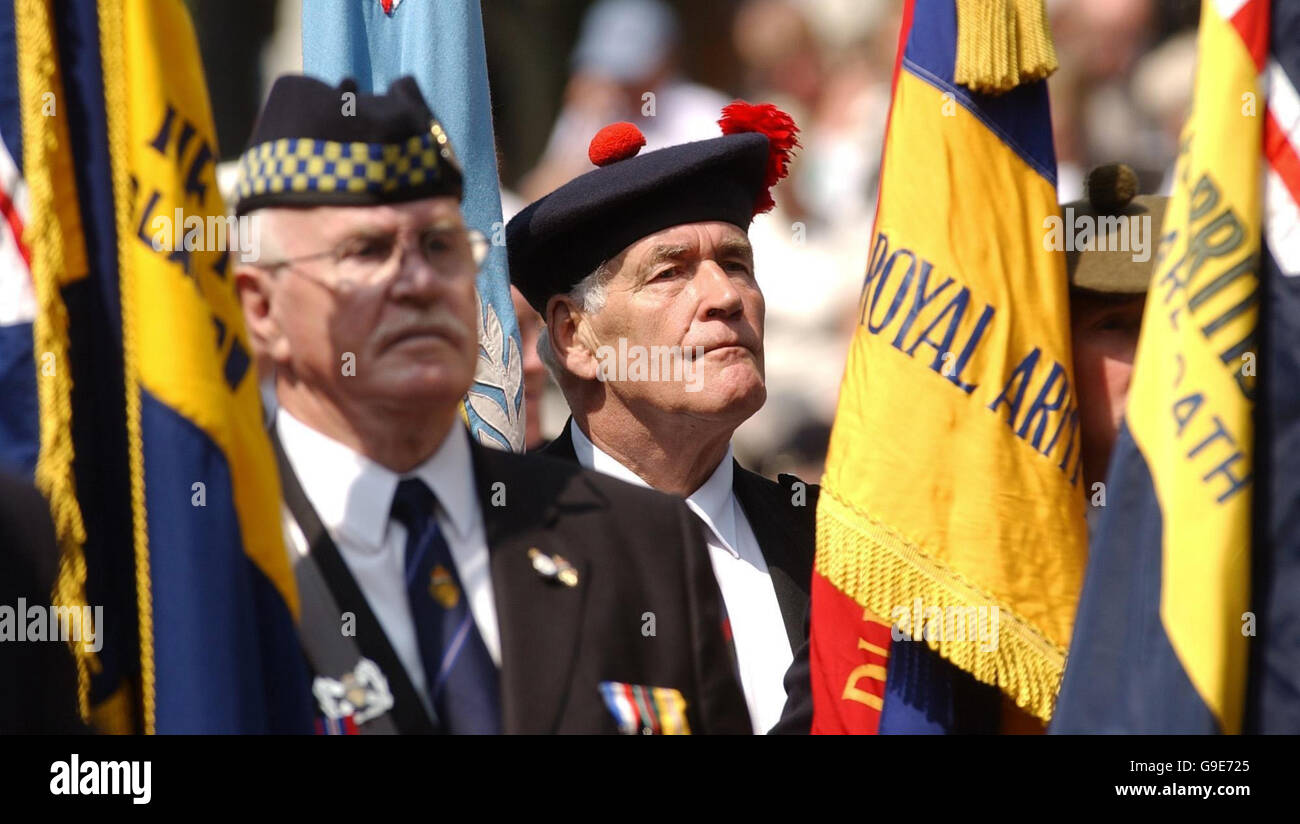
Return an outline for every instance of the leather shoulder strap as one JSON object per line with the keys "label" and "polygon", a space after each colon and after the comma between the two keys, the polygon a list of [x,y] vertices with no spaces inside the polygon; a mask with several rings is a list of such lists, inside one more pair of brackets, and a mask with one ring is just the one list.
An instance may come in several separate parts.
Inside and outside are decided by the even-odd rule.
{"label": "leather shoulder strap", "polygon": [[[301,529],[309,547],[309,555],[295,564],[295,576],[299,585],[301,605],[300,636],[310,661],[317,674],[337,678],[353,671],[363,657],[375,663],[387,681],[394,705],[388,712],[361,725],[364,731],[383,718],[389,718],[394,732],[421,734],[438,732],[408,675],[320,519],[307,499],[278,438],[272,430],[271,437],[279,467],[285,503]],[[355,615],[355,639],[342,634],[340,621],[343,613]]]}
{"label": "leather shoulder strap", "polygon": [[[364,657],[354,638],[342,634],[338,628],[341,613],[314,559],[309,555],[297,559],[294,568],[300,603],[299,636],[314,674],[331,679],[337,683],[340,692],[345,691],[341,681],[348,675],[362,671]],[[386,710],[358,725],[360,734],[393,734],[398,732],[392,712]],[[313,691],[329,689],[314,678]],[[391,685],[386,685],[382,690],[386,697],[391,697]],[[318,704],[329,699],[316,695]]]}

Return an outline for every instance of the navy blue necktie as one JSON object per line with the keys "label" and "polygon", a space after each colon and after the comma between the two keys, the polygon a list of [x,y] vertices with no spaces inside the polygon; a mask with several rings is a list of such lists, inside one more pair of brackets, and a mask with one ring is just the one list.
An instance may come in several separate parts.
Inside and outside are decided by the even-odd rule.
{"label": "navy blue necktie", "polygon": [[493,734],[501,732],[498,673],[477,627],[448,546],[434,515],[436,497],[423,481],[413,478],[399,482],[392,506],[392,517],[406,527],[405,570],[406,590],[419,645],[429,698],[442,728],[451,734]]}

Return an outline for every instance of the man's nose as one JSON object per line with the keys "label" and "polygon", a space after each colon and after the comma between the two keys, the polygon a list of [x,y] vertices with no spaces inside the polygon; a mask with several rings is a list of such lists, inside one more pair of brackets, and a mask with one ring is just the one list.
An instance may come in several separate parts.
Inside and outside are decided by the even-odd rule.
{"label": "man's nose", "polygon": [[401,251],[397,271],[393,276],[390,294],[396,299],[418,300],[426,302],[435,300],[445,291],[447,274],[438,272],[417,250],[405,248]]}
{"label": "man's nose", "polygon": [[696,281],[701,294],[700,311],[705,318],[728,318],[740,313],[743,309],[743,300],[735,284],[722,267],[714,261],[707,260],[701,263],[696,277]]}

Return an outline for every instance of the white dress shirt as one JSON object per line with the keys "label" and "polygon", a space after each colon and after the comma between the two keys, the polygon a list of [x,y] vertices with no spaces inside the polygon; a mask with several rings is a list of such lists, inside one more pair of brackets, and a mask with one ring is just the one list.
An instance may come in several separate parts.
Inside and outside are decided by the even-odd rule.
{"label": "white dress shirt", "polygon": [[[687,504],[704,523],[711,563],[729,618],[740,671],[740,678],[755,733],[764,734],[778,722],[786,699],[783,679],[794,658],[769,571],[758,542],[733,489],[733,453],[730,445],[724,458],[704,484],[685,500]],[[643,487],[649,484],[598,447],[571,420],[570,429],[577,459],[582,466]]]}
{"label": "white dress shirt", "polygon": [[[493,661],[500,667],[500,641],[483,520],[476,494],[468,435],[461,426],[454,424],[435,453],[412,471],[399,475],[302,423],[281,407],[276,414],[278,435],[299,483],[366,599],[419,695],[427,702],[426,681],[408,601],[404,575],[406,529],[389,515],[399,480],[416,476],[432,490],[438,500],[436,519],[449,548],[475,622]],[[292,550],[304,555],[310,551],[303,533],[287,510],[283,512],[286,538]]]}

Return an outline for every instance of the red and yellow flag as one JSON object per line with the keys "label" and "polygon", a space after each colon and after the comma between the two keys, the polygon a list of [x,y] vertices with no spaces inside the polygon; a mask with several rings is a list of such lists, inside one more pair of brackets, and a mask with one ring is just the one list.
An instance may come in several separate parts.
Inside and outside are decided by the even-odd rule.
{"label": "red and yellow flag", "polygon": [[[883,702],[890,644],[903,635],[918,639],[953,665],[990,684],[1041,719],[1049,719],[1064,661],[1086,555],[1077,404],[1074,399],[1064,258],[1045,241],[1047,219],[1058,214],[1046,78],[1056,63],[1040,2],[967,3],[950,0],[908,0],[901,32],[872,247],[841,392],[819,504],[811,645],[815,732],[875,732]],[[994,6],[1002,15],[992,22],[984,15]]]}

